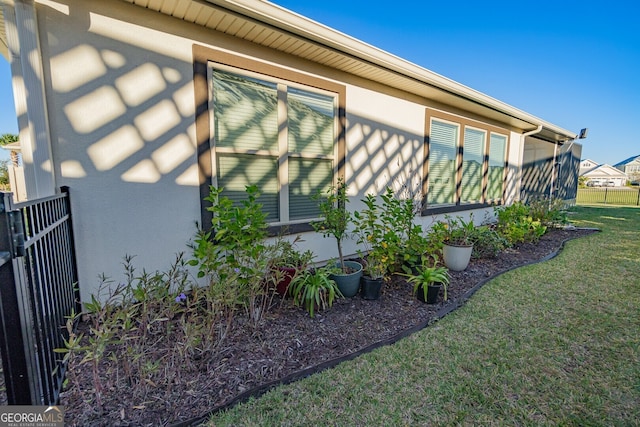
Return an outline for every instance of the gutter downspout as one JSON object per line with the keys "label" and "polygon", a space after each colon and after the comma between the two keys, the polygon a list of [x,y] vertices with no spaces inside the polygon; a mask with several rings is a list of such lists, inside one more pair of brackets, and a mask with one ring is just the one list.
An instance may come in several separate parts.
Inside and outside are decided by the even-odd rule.
{"label": "gutter downspout", "polygon": [[521,135],[521,140],[519,156],[520,167],[519,180],[518,178],[519,184],[518,186],[520,190],[518,200],[520,200],[522,193],[523,166],[523,154],[525,142],[526,137],[542,132],[543,125],[538,125],[536,129],[526,132]]}

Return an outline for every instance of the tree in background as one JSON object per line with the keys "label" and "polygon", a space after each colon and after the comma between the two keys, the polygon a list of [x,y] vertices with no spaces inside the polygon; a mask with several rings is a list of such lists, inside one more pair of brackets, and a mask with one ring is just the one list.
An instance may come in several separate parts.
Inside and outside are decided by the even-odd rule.
{"label": "tree in background", "polygon": [[8,170],[8,168],[9,160],[0,160],[0,190],[8,190],[10,185]]}
{"label": "tree in background", "polygon": [[[8,170],[9,160],[2,160],[0,163],[0,190],[9,190],[9,184],[10,186]],[[4,146],[11,143],[18,141],[18,136],[13,134],[2,134],[0,137],[0,146]],[[12,150],[10,153],[12,163],[17,166],[18,162],[18,153]]]}
{"label": "tree in background", "polygon": [[587,187],[586,182],[587,184],[587,177],[583,176],[579,176],[581,177],[578,177],[578,184],[579,188],[585,188]]}
{"label": "tree in background", "polygon": [[3,134],[1,135],[0,136],[0,146],[4,146],[10,143],[17,142],[18,140],[18,136],[13,134]]}

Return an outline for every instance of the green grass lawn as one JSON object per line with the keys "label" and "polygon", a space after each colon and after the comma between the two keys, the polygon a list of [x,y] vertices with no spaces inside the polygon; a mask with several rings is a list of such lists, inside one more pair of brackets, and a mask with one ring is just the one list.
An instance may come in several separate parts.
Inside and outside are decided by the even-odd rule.
{"label": "green grass lawn", "polygon": [[571,218],[576,225],[602,228],[601,233],[569,242],[559,256],[547,262],[519,269],[503,275],[487,284],[462,308],[435,324],[391,346],[385,347],[293,384],[280,387],[257,399],[212,417],[209,425],[255,426],[305,425],[318,426],[425,425],[624,426],[640,426],[640,209],[617,207],[577,207]]}

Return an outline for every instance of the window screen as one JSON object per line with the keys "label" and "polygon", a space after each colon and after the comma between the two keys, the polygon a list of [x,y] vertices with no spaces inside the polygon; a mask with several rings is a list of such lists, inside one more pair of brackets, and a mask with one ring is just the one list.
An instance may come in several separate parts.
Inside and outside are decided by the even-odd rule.
{"label": "window screen", "polygon": [[506,135],[491,134],[489,152],[488,176],[487,199],[493,200],[501,199],[503,195],[506,146]]}
{"label": "window screen", "polygon": [[461,203],[480,202],[482,198],[482,173],[486,135],[484,131],[474,129],[466,128],[464,136],[463,155],[461,190]]}
{"label": "window screen", "polygon": [[428,204],[450,204],[454,203],[455,188],[456,178],[455,180],[457,146],[459,127],[458,125],[433,120],[431,124],[431,129],[429,141],[428,189],[427,200]]}

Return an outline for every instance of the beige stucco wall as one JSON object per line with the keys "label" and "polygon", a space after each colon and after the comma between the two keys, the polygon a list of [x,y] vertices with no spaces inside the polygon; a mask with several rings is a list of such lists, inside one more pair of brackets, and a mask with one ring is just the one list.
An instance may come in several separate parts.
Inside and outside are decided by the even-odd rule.
{"label": "beige stucco wall", "polygon": [[191,40],[159,30],[165,27],[169,32],[175,21],[119,1],[80,1],[42,2],[38,8],[38,16],[47,83],[55,172],[57,186],[67,185],[71,188],[81,290],[83,299],[96,290],[99,283],[98,275],[104,273],[118,283],[123,278],[122,257],[126,254],[135,255],[135,265],[151,270],[168,268],[176,253],[187,250],[186,244],[196,230],[195,222],[200,218],[198,180],[194,131],[194,105],[192,85]]}
{"label": "beige stucco wall", "polygon": [[[422,176],[422,148],[427,100],[390,90],[382,90],[375,84],[247,43],[119,1],[91,0],[39,1],[38,11],[52,139],[56,185],[71,187],[81,289],[83,300],[97,290],[99,274],[104,273],[117,282],[123,279],[122,258],[125,254],[136,255],[135,264],[148,270],[166,270],[177,252],[188,251],[187,243],[194,235],[201,214],[195,137],[192,50],[193,42],[229,51],[345,84],[347,89],[347,181],[350,185],[351,210],[360,209],[363,195],[391,186],[397,189],[404,185],[418,189]],[[313,249],[320,262],[337,255],[334,241],[306,232],[301,249]],[[508,158],[515,169],[508,173],[512,179],[522,158],[519,136],[512,131]],[[485,209],[473,214],[476,221],[484,219],[493,210]],[[416,219],[427,227],[437,218],[428,216]],[[346,241],[347,253],[356,253],[355,240]],[[509,194],[516,194],[514,184],[509,184]],[[468,218],[468,212],[455,214]]]}

